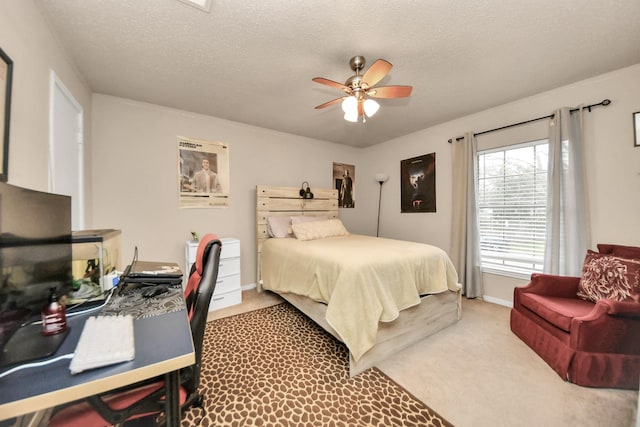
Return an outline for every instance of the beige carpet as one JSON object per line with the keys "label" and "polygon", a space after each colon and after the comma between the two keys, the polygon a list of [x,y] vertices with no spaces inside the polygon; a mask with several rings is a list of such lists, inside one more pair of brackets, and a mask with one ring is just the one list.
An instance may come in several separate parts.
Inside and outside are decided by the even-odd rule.
{"label": "beige carpet", "polygon": [[377,367],[458,427],[497,427],[528,426],[563,427],[571,426],[588,427],[636,427],[636,419],[638,392],[632,390],[600,389],[583,387],[564,381],[536,354],[509,330],[509,308],[495,304],[463,298],[462,318],[457,324],[438,333],[383,362]]}
{"label": "beige carpet", "polygon": [[198,408],[186,413],[181,424],[185,427],[199,423],[204,426],[424,426],[452,426],[448,422],[380,371],[374,368],[350,379],[348,372],[348,354],[345,346],[287,303],[273,306],[208,322],[204,343],[201,390],[205,396],[205,414]]}
{"label": "beige carpet", "polygon": [[[387,359],[378,368],[457,427],[539,427],[564,427],[569,426],[592,427],[637,427],[638,392],[630,390],[600,389],[581,387],[564,381],[524,343],[511,333],[509,326],[509,308],[491,303],[463,298],[463,317],[458,323]],[[241,305],[211,313],[221,317],[271,305],[282,301],[270,292],[259,293],[254,290],[243,291],[243,301]]]}

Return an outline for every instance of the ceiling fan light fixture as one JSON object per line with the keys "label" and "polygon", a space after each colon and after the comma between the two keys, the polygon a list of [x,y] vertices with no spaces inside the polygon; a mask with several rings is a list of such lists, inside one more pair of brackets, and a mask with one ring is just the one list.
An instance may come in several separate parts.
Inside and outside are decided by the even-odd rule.
{"label": "ceiling fan light fixture", "polygon": [[365,113],[368,117],[372,117],[379,110],[380,106],[377,102],[371,99],[366,99],[363,104],[363,108]]}
{"label": "ceiling fan light fixture", "polygon": [[358,114],[356,109],[355,111],[345,112],[344,116],[344,120],[351,122],[355,122],[354,123],[358,121]]}
{"label": "ceiling fan light fixture", "polygon": [[346,115],[347,114],[355,112],[357,116],[357,99],[353,96],[347,96],[342,102],[342,108]]}

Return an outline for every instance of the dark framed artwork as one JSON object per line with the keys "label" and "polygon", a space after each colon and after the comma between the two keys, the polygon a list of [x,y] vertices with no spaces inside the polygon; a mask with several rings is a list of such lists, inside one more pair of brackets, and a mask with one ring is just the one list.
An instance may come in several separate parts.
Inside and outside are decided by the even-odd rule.
{"label": "dark framed artwork", "polygon": [[634,147],[640,147],[640,111],[638,112],[633,113],[634,137]]}
{"label": "dark framed artwork", "polygon": [[337,163],[333,162],[333,178],[334,186],[338,191],[338,199],[339,207],[344,208],[355,208],[355,166],[341,163]]}
{"label": "dark framed artwork", "polygon": [[400,161],[401,163],[401,213],[416,212],[436,212],[436,154],[432,153]]}
{"label": "dark framed artwork", "polygon": [[0,151],[0,181],[6,182],[8,178],[9,148],[9,134],[12,80],[13,62],[5,52],[0,47],[0,136],[2,143],[2,148]]}

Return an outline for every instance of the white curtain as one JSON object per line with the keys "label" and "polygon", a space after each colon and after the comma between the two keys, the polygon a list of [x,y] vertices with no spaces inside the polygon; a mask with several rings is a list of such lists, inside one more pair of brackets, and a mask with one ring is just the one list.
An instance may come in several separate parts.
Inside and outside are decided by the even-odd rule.
{"label": "white curtain", "polygon": [[583,262],[590,242],[590,232],[587,193],[584,169],[584,158],[582,136],[583,111],[580,109],[572,114],[567,107],[554,111],[554,116],[549,125],[549,149],[547,215],[544,273],[568,276],[580,276]]}
{"label": "white curtain", "polygon": [[451,257],[459,276],[459,282],[462,286],[462,293],[468,298],[482,297],[483,291],[482,276],[480,266],[480,255],[476,184],[477,180],[477,143],[473,133],[467,132],[462,140],[452,139],[452,158],[453,206],[451,240]]}

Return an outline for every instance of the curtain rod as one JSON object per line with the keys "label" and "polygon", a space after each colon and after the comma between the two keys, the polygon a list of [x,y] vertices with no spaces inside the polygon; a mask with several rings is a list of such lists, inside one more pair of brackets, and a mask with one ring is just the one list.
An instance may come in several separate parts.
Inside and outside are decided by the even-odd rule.
{"label": "curtain rod", "polygon": [[[551,114],[546,116],[532,119],[504,126],[497,128],[476,133],[473,134],[476,136],[501,130],[530,123],[541,120],[553,118],[555,114]],[[612,101],[608,99],[604,99],[603,101],[580,108],[585,109],[586,109],[590,112],[593,107],[600,106],[608,106]],[[570,114],[580,110],[579,108],[570,109]],[[459,141],[464,139],[464,137],[456,137],[455,140]],[[452,143],[454,139],[449,139],[448,142]]]}

